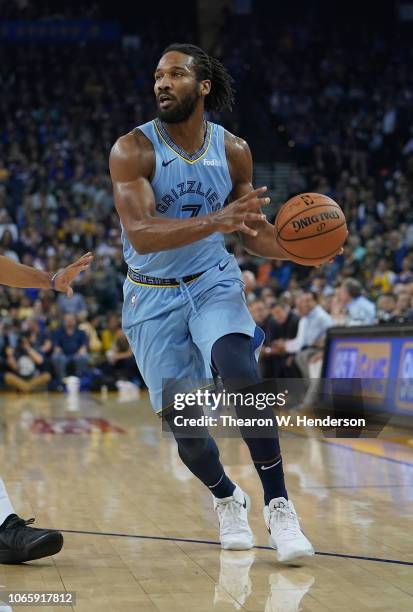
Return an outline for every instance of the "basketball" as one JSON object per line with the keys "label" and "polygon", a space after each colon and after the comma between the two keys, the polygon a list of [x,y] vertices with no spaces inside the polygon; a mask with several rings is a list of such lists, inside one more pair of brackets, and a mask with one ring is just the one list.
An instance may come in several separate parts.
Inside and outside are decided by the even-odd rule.
{"label": "basketball", "polygon": [[288,258],[297,263],[307,266],[314,266],[322,264],[332,259],[343,245],[347,236],[347,226],[345,216],[339,205],[329,197],[319,193],[307,193],[294,196],[283,205],[276,216],[275,225],[277,240]]}

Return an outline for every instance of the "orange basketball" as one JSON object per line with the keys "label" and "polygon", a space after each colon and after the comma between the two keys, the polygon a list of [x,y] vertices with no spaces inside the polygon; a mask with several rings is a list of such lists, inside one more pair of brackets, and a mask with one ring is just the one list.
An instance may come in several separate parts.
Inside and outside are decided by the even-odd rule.
{"label": "orange basketball", "polygon": [[315,266],[327,262],[335,256],[346,240],[347,234],[347,228],[345,216],[339,205],[332,199],[322,194],[314,193],[306,193],[295,196],[286,202],[278,212],[275,221],[276,236],[279,244],[285,252],[286,257],[296,263],[308,266]]}

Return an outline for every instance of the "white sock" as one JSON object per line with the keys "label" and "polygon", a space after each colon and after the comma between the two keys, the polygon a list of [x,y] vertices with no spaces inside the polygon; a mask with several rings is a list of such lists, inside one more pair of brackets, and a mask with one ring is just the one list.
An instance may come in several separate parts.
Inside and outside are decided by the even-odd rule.
{"label": "white sock", "polygon": [[11,514],[15,514],[15,511],[10,500],[4,483],[0,477],[0,525],[2,525],[6,518]]}

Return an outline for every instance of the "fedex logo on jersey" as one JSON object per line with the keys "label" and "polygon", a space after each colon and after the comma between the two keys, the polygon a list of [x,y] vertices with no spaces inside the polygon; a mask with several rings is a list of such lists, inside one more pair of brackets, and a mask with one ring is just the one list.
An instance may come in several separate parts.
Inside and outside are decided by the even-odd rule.
{"label": "fedex logo on jersey", "polygon": [[[171,205],[179,200],[185,195],[190,194],[203,198],[205,203],[209,204],[210,208],[207,212],[219,210],[222,206],[219,196],[213,187],[204,188],[201,181],[192,180],[188,180],[179,183],[167,193],[161,197],[161,201],[157,203],[156,208],[157,211],[164,214],[168,211]],[[199,212],[202,207],[199,203],[196,207]],[[191,209],[196,208],[192,205]],[[181,209],[184,210],[185,206]],[[191,216],[195,216],[193,213]]]}
{"label": "fedex logo on jersey", "polygon": [[222,164],[222,162],[221,161],[217,159],[213,159],[209,160],[208,159],[204,159],[203,161],[203,165],[206,166],[221,166]]}

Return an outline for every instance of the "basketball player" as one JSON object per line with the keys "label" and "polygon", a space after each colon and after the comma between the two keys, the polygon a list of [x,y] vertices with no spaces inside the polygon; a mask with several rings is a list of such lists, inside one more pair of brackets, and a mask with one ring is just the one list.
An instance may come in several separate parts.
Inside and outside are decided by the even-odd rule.
{"label": "basketball player", "polygon": [[[33,523],[34,519],[24,520],[16,514],[7,493],[3,480],[0,478],[0,563],[9,564],[17,564],[57,554],[63,546],[63,537],[61,533],[51,530],[34,528],[27,526]],[[74,294],[71,284],[75,278],[89,266],[93,258],[91,253],[87,253],[76,261],[65,268],[55,273],[48,273],[16,262],[4,256],[0,256],[0,284],[21,288],[31,288],[52,289],[66,293],[69,298]]]}
{"label": "basketball player", "polygon": [[[217,445],[209,433],[202,437],[179,437],[179,429],[162,404],[162,379],[211,379],[211,366],[217,371],[226,386],[236,379],[252,384],[260,381],[255,354],[264,334],[254,323],[244,300],[240,270],[235,259],[225,248],[223,233],[241,232],[246,250],[264,258],[285,259],[276,241],[274,228],[261,212],[261,205],[269,203],[264,187],[253,189],[251,153],[246,142],[204,118],[204,111],[230,110],[233,102],[232,80],[221,63],[194,45],[173,44],[164,51],[156,68],[154,88],[158,112],[158,117],[119,138],[111,152],[110,167],[116,205],[123,231],[124,256],[129,268],[124,288],[123,326],[148,389],[154,410],[163,414],[175,436],[180,457],[189,469],[210,489],[219,521],[221,544],[224,549],[249,549],[253,547],[253,535],[247,519],[248,497],[227,475],[220,461]],[[241,430],[264,489],[264,519],[279,562],[315,554],[312,545],[301,531],[298,518],[285,486],[279,442],[275,431],[271,438],[250,438]],[[272,416],[272,408],[266,407],[259,416]]]}

